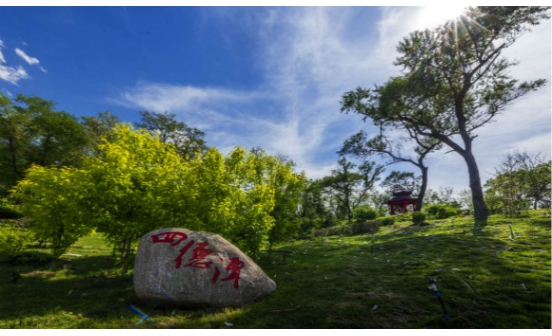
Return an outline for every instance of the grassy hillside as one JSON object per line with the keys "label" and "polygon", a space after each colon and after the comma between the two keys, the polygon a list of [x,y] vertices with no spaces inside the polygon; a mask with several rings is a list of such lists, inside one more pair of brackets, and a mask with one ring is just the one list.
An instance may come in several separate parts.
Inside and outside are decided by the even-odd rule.
{"label": "grassy hillside", "polygon": [[[278,285],[277,291],[253,305],[241,308],[184,310],[178,309],[153,309],[138,301],[132,286],[132,276],[119,276],[120,270],[109,257],[110,251],[100,236],[89,236],[82,239],[54,264],[46,260],[22,260],[15,264],[7,264],[5,256],[0,255],[0,328],[226,328],[225,322],[231,323],[234,328],[551,328],[551,273],[550,218],[539,212],[531,212],[524,217],[513,219],[493,215],[481,232],[473,231],[473,221],[468,217],[429,222],[428,226],[414,227],[405,222],[383,228],[372,239],[371,235],[321,237],[282,244],[277,249],[294,252],[284,260],[281,255],[274,255],[272,261],[262,260],[258,263]],[[426,276],[434,278],[451,319],[445,319],[438,299],[428,287]],[[128,308],[131,304],[145,312],[153,321],[134,326],[141,318]],[[507,222],[511,222],[516,241],[510,240]],[[46,250],[34,248],[35,256],[47,257]],[[15,285],[13,277],[22,276]]]}

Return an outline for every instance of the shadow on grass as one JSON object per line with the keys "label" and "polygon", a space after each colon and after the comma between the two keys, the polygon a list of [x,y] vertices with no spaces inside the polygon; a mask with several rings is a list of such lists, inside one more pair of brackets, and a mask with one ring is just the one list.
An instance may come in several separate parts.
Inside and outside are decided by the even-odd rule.
{"label": "shadow on grass", "polygon": [[[83,327],[100,328],[105,321],[113,321],[107,327],[132,328],[139,317],[129,310],[128,305],[136,305],[152,316],[155,323],[142,325],[148,328],[221,328],[226,321],[238,328],[513,328],[550,328],[550,266],[528,262],[527,255],[536,247],[548,251],[551,243],[535,246],[519,245],[506,239],[464,235],[438,231],[438,225],[432,228],[422,227],[401,228],[375,237],[374,255],[371,255],[370,236],[320,238],[309,242],[286,246],[284,250],[291,250],[295,253],[284,260],[258,262],[263,270],[278,283],[278,290],[253,305],[235,309],[206,309],[178,310],[178,315],[172,316],[170,311],[148,309],[136,298],[132,284],[132,277],[115,275],[120,270],[108,264],[105,256],[85,257],[54,265],[55,272],[48,266],[19,265],[23,277],[15,286],[8,273],[16,267],[8,265],[7,272],[0,272],[0,317],[15,323],[25,317],[42,316],[62,311],[80,314],[89,320]],[[428,286],[425,275],[438,278],[437,284],[451,319],[445,320],[438,300]],[[471,229],[470,225],[464,224],[454,230]],[[122,322],[121,317],[135,322]]]}
{"label": "shadow on grass", "polygon": [[[343,246],[341,253],[331,262],[325,261],[324,246],[317,251],[311,247],[306,256],[299,252],[292,258],[296,263],[284,268],[279,265],[264,264],[263,269],[270,275],[277,273],[278,290],[252,308],[245,310],[230,321],[244,328],[435,328],[499,328],[516,327],[535,328],[540,327],[549,328],[550,288],[545,279],[550,277],[550,270],[542,268],[532,270],[510,260],[516,258],[514,251],[507,259],[498,256],[513,246],[517,249],[526,248],[500,239],[465,237],[460,238],[455,234],[439,234],[421,237],[407,231],[423,232],[423,228],[399,230],[394,237],[378,238],[374,256],[369,256],[370,245]],[[438,278],[437,284],[451,319],[446,321],[438,299],[428,287],[425,275]],[[364,257],[348,261],[360,252],[364,252]],[[290,309],[296,306],[302,307],[296,310]]]}
{"label": "shadow on grass", "polygon": [[[13,264],[4,263],[0,264],[4,271],[0,273],[0,314],[4,320],[15,320],[33,316],[43,316],[60,310],[92,318],[99,318],[103,316],[118,313],[117,307],[122,307],[126,310],[128,305],[138,303],[132,285],[132,276],[121,276],[113,274],[117,269],[106,269],[105,257],[85,257],[71,261],[64,259],[60,259],[54,262],[17,263]],[[15,285],[12,277],[12,273],[19,273],[20,277]]]}
{"label": "shadow on grass", "polygon": [[478,236],[483,235],[484,230],[485,228],[488,224],[488,220],[486,219],[474,219],[474,222],[472,232],[474,236]]}

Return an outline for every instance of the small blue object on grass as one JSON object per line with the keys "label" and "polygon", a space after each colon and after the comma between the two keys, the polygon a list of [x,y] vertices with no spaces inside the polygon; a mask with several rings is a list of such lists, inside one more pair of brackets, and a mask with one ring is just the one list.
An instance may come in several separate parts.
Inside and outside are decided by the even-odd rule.
{"label": "small blue object on grass", "polygon": [[437,297],[442,307],[444,313],[443,317],[447,320],[451,318],[450,317],[446,309],[443,301],[441,297],[441,293],[438,290],[435,284],[436,282],[436,280],[428,276],[425,277],[429,284],[430,284],[429,289],[432,290]]}
{"label": "small blue object on grass", "polygon": [[135,325],[136,326],[137,326],[142,322],[145,320],[147,320],[151,322],[153,322],[146,314],[134,306],[133,305],[129,305],[129,308],[142,317]]}

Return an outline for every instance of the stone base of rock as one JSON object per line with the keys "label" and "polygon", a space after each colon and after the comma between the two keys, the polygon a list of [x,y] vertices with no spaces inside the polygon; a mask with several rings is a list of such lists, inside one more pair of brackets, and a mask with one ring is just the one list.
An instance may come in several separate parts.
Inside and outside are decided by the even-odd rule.
{"label": "stone base of rock", "polygon": [[135,260],[134,275],[134,285],[136,293],[140,300],[155,305],[166,305],[186,307],[217,307],[240,306],[252,303],[264,296],[268,295],[276,289],[276,284],[246,255],[219,235],[206,232],[197,232],[179,228],[167,228],[153,231],[145,235],[141,240]]}

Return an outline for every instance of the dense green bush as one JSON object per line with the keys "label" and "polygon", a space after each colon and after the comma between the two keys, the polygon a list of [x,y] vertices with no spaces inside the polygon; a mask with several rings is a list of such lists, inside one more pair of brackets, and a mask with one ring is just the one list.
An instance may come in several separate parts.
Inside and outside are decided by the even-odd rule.
{"label": "dense green bush", "polygon": [[374,210],[367,206],[358,206],[354,211],[354,217],[357,222],[365,222],[369,220],[375,220],[378,214],[377,211]]}
{"label": "dense green bush", "polygon": [[412,221],[414,225],[421,225],[423,224],[425,219],[425,215],[423,212],[417,211],[412,214]]}
{"label": "dense green bush", "polygon": [[458,210],[452,207],[448,206],[443,208],[442,208],[438,210],[437,217],[438,219],[442,219],[452,217],[457,216],[458,212]]}
{"label": "dense green bush", "polygon": [[8,225],[0,227],[0,253],[8,255],[10,257],[16,257],[21,254],[25,246],[35,241],[35,236],[33,232],[29,230],[23,229]]}
{"label": "dense green bush", "polygon": [[103,142],[98,148],[102,153],[92,157],[77,168],[32,166],[14,190],[13,197],[22,200],[20,211],[33,222],[32,228],[39,238],[50,241],[53,255],[59,256],[82,236],[94,230],[103,233],[112,246],[126,245],[121,254],[128,261],[130,244],[139,241],[143,235],[152,230],[164,227],[179,226],[192,230],[213,232],[223,236],[251,257],[259,257],[261,247],[294,237],[302,223],[293,220],[301,191],[306,181],[304,174],[294,174],[292,163],[259,151],[249,151],[237,146],[226,157],[214,147],[190,160],[183,160],[173,148],[142,129],[135,129],[128,125],[120,124],[111,130],[112,140]]}
{"label": "dense green bush", "polygon": [[436,204],[425,207],[425,210],[430,217],[436,219],[443,219],[455,216],[458,214],[458,210],[450,206],[443,204]]}
{"label": "dense green bush", "polygon": [[336,226],[338,222],[338,219],[333,215],[329,215],[323,220],[322,225],[322,227],[327,228]]}
{"label": "dense green bush", "polygon": [[299,230],[298,235],[302,235],[311,233],[313,230],[313,221],[309,218],[298,218],[299,226]]}
{"label": "dense green bush", "polygon": [[389,226],[394,224],[395,222],[395,216],[389,216],[379,219],[380,222],[382,226]]}

